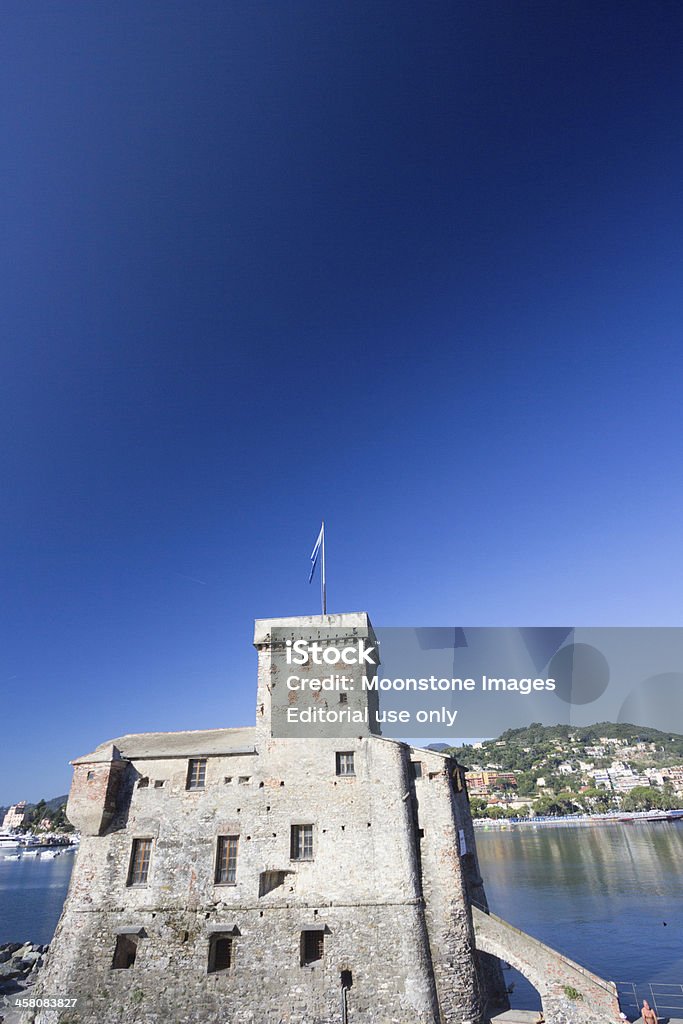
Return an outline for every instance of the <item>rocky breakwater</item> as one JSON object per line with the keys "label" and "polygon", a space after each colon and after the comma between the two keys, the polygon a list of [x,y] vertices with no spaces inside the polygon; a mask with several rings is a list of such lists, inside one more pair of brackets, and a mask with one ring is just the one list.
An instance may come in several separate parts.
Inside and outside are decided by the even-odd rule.
{"label": "rocky breakwater", "polygon": [[8,997],[24,990],[36,980],[38,971],[42,965],[48,946],[26,942],[24,943],[8,943],[0,945],[0,1021],[7,1005],[8,999],[2,996]]}

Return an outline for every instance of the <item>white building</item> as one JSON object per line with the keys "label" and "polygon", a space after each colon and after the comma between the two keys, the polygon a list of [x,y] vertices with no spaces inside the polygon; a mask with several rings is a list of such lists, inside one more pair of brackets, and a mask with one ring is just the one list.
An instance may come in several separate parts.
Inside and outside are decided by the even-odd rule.
{"label": "white building", "polygon": [[26,802],[23,801],[11,806],[4,816],[3,825],[3,829],[8,830],[14,829],[20,827],[25,821],[27,814]]}

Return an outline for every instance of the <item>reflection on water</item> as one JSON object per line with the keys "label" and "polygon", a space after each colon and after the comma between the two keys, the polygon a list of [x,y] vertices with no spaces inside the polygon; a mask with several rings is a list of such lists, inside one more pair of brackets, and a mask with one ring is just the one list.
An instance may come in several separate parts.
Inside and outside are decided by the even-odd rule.
{"label": "reflection on water", "polygon": [[53,859],[45,860],[39,857],[23,858],[18,861],[7,861],[0,859],[0,943],[15,941],[30,941],[41,944],[50,942],[60,914],[68,886],[75,857],[74,853],[64,853]]}
{"label": "reflection on water", "polygon": [[507,831],[477,832],[477,847],[491,910],[607,979],[638,983],[683,982],[683,823],[642,823],[593,826],[523,828]]}

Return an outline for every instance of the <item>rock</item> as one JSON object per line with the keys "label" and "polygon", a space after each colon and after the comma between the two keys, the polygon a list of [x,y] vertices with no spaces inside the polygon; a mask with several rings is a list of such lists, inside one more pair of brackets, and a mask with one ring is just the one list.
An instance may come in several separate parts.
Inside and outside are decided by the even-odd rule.
{"label": "rock", "polygon": [[35,950],[31,950],[23,955],[21,962],[23,963],[27,963],[32,966],[33,963],[38,959],[39,959],[41,954]]}
{"label": "rock", "polygon": [[0,953],[0,963],[4,963],[8,961],[11,957],[11,953],[7,950],[2,950]]}
{"label": "rock", "polygon": [[12,961],[4,964],[0,965],[0,980],[6,981],[8,980],[12,980],[21,976],[22,972]]}

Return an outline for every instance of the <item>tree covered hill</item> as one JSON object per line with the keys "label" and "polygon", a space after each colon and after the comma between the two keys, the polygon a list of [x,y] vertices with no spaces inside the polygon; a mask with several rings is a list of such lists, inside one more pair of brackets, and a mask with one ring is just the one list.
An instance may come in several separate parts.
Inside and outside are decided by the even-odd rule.
{"label": "tree covered hill", "polygon": [[[660,767],[683,763],[683,735],[634,724],[602,722],[587,726],[559,725],[549,726],[533,723],[523,728],[506,730],[497,738],[484,741],[481,745],[466,744],[448,749],[465,765],[479,764],[492,762],[504,771],[529,772],[553,767],[566,760],[589,760],[599,767],[607,767],[621,748],[627,752],[629,760],[648,767]],[[603,756],[590,755],[587,748],[599,747],[604,738],[618,742],[610,745]]]}

